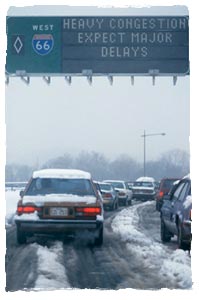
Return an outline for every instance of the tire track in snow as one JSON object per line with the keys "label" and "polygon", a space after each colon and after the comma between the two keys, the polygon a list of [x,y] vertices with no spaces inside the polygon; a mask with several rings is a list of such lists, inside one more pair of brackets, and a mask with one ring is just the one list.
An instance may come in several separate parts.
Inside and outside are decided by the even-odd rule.
{"label": "tire track in snow", "polygon": [[38,270],[37,268],[38,276],[35,285],[35,289],[49,290],[62,289],[70,288],[70,285],[68,281],[67,274],[66,276],[63,260],[63,243],[59,241],[55,241],[50,247],[38,245],[37,251],[38,261]]}

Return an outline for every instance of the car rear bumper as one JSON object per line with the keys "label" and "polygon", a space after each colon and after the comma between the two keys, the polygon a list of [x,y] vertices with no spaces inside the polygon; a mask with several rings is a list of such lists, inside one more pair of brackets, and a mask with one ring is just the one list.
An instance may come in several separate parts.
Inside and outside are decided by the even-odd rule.
{"label": "car rear bumper", "polygon": [[155,199],[156,201],[156,208],[159,212],[161,210],[163,203],[163,199]]}
{"label": "car rear bumper", "polygon": [[104,200],[103,202],[103,206],[106,208],[110,208],[113,207],[114,203],[114,200],[112,199],[108,200]]}
{"label": "car rear bumper", "polygon": [[33,234],[40,233],[63,233],[79,231],[86,231],[84,230],[95,231],[101,229],[103,225],[103,221],[97,220],[66,220],[51,220],[29,221],[23,221],[15,220],[16,224],[19,230],[24,232]]}
{"label": "car rear bumper", "polygon": [[140,194],[133,194],[133,198],[141,200],[154,200],[155,198],[155,194],[142,194],[138,193]]}

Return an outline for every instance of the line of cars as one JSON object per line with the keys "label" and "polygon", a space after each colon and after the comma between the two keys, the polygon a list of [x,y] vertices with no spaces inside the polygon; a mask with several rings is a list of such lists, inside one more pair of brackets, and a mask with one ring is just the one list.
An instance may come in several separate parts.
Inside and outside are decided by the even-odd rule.
{"label": "line of cars", "polygon": [[144,200],[142,201],[151,200],[155,200],[156,189],[155,184],[155,180],[151,177],[140,177],[134,182],[130,182],[119,180],[105,180],[102,182],[96,182],[96,183],[101,194],[102,195],[104,207],[114,209],[120,206],[127,206],[132,204],[132,200]]}
{"label": "line of cars", "polygon": [[26,186],[24,191],[19,192],[21,197],[18,203],[15,218],[17,242],[20,244],[26,243],[28,237],[38,234],[74,234],[81,232],[85,232],[93,235],[94,240],[94,244],[99,246],[103,244],[103,233],[104,209],[116,210],[120,206],[126,206],[131,205],[132,199],[137,200],[156,200],[156,209],[160,211],[161,227],[161,236],[162,242],[169,242],[172,236],[177,235],[179,247],[183,249],[190,249],[191,241],[191,181],[188,176],[180,180],[174,178],[162,180],[157,191],[154,179],[150,177],[140,177],[134,182],[127,182],[120,180],[105,180],[101,182],[93,181],[90,173],[79,170],[61,169],[44,169],[46,170],[35,171]]}
{"label": "line of cars", "polygon": [[[170,241],[172,237],[177,236],[177,240],[179,248],[185,250],[190,250],[192,237],[191,230],[191,212],[192,208],[191,185],[190,175],[181,178],[163,178],[158,185],[152,177],[140,177],[134,182],[127,182],[106,180],[105,182],[111,184],[117,190],[117,194],[120,200],[119,205],[130,205],[132,199],[144,201],[149,200],[156,200],[156,210],[160,212],[161,230],[160,235],[163,243]],[[104,199],[105,208],[106,206],[106,200]]]}
{"label": "line of cars", "polygon": [[[170,242],[172,237],[177,236],[177,240],[179,248],[185,250],[190,250],[191,248],[192,233],[191,232],[191,215],[192,207],[191,184],[191,180],[189,175],[181,179],[174,181],[172,185],[170,190],[162,197],[161,205],[155,207],[160,211],[161,231],[161,239],[163,243]],[[159,198],[157,198],[156,202],[160,202]]]}
{"label": "line of cars", "polygon": [[105,180],[102,182],[96,182],[92,180],[90,173],[79,170],[61,169],[43,169],[45,170],[35,171],[26,186],[24,190],[20,192],[20,199],[18,202],[15,218],[17,242],[20,244],[26,243],[27,238],[35,235],[48,234],[58,235],[75,234],[81,232],[85,232],[93,235],[94,239],[94,244],[99,246],[103,244],[103,231],[104,209],[108,208],[114,210],[121,206],[126,206],[130,205],[133,197],[133,190],[127,182],[120,180]]}
{"label": "line of cars", "polygon": [[[99,182],[100,191],[102,195],[104,207],[107,208],[117,208],[120,206],[126,206],[131,205],[132,198],[133,194],[131,189],[129,187],[127,182],[120,180],[104,180],[103,182]],[[111,198],[107,199],[105,191],[106,191],[105,188],[108,187],[113,191],[113,196],[111,200]],[[116,205],[112,204],[112,201],[116,202]]]}
{"label": "line of cars", "polygon": [[103,244],[103,234],[104,208],[117,209],[119,205],[130,205],[132,198],[132,192],[125,181],[114,181],[94,182],[91,177],[90,173],[79,170],[61,169],[45,169],[33,172],[32,176],[24,190],[20,192],[20,199],[18,202],[15,218],[17,243],[22,244],[26,243],[28,238],[35,235],[44,235],[48,234],[52,235],[75,235],[81,232],[90,237],[92,233],[94,240],[94,244],[99,246]]}

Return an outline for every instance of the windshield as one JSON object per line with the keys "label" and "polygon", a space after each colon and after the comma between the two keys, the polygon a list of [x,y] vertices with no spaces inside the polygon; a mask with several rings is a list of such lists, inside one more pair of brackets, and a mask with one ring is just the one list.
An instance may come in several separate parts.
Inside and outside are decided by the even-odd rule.
{"label": "windshield", "polygon": [[57,194],[71,194],[80,196],[91,195],[95,196],[95,194],[92,186],[90,181],[86,179],[78,179],[46,178],[36,178],[32,180],[32,181],[25,194],[26,195],[36,195]]}
{"label": "windshield", "polygon": [[163,183],[162,188],[166,189],[170,189],[173,185],[173,183],[177,180],[175,179],[166,179],[168,180],[164,180]]}
{"label": "windshield", "polygon": [[100,189],[110,191],[112,188],[110,184],[99,184],[100,188]]}
{"label": "windshield", "polygon": [[141,182],[136,182],[134,183],[134,187],[153,187],[153,186],[152,182],[145,182],[139,181]]}
{"label": "windshield", "polygon": [[113,187],[115,188],[124,189],[124,186],[122,182],[110,182]]}

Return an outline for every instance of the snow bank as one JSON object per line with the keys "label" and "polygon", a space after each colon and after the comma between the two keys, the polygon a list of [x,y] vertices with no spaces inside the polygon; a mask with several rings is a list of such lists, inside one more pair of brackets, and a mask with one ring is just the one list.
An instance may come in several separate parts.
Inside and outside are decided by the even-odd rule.
{"label": "snow bank", "polygon": [[138,209],[146,206],[155,205],[151,202],[146,202],[123,210],[112,220],[112,228],[114,232],[118,234],[123,241],[136,259],[142,264],[144,268],[152,269],[152,272],[158,272],[160,280],[165,287],[172,288],[178,288],[189,289],[192,287],[191,270],[191,262],[190,258],[189,253],[179,249],[174,251],[168,247],[161,243],[154,240],[150,235],[150,230],[148,236],[143,230],[139,228],[139,220]]}
{"label": "snow bank", "polygon": [[173,282],[178,282],[178,286],[181,288],[191,288],[192,284],[192,280],[191,279],[192,275],[190,265],[190,259],[187,254],[187,253],[182,250],[178,249],[172,253],[168,259],[164,259],[163,262],[162,266],[160,270],[160,275],[164,277],[166,282],[168,286],[172,286]]}
{"label": "snow bank", "polygon": [[13,190],[8,190],[5,192],[6,204],[6,224],[7,226],[13,223],[13,219],[16,211],[17,205],[17,203],[20,197],[19,196],[19,190],[11,191]]}

